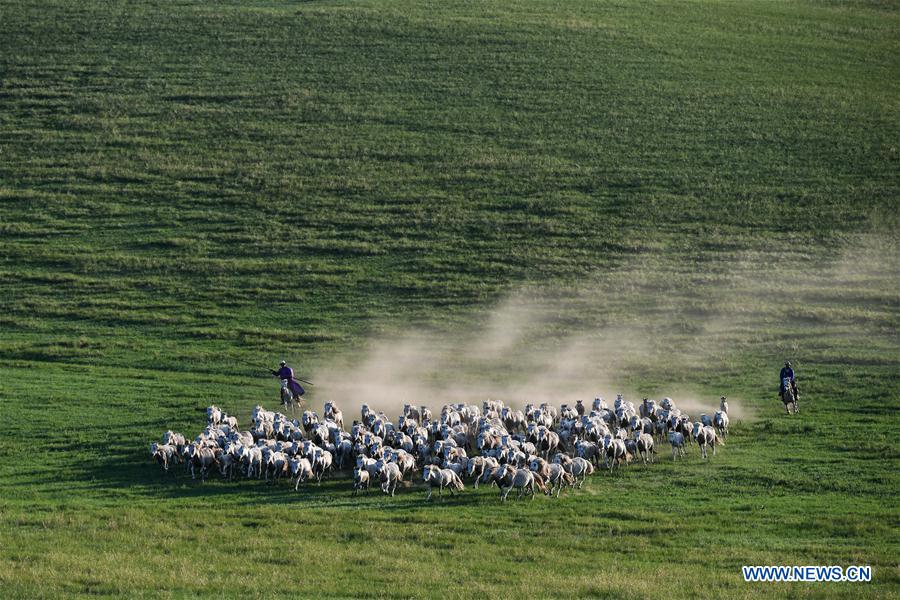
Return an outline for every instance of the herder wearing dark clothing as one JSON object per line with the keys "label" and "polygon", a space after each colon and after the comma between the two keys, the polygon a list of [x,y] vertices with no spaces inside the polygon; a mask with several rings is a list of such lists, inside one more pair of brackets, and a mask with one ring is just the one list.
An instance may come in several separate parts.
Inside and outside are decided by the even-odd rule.
{"label": "herder wearing dark clothing", "polygon": [[781,369],[779,381],[780,396],[783,397],[784,391],[785,391],[784,384],[785,379],[789,379],[795,399],[798,397],[795,375],[790,362],[786,360],[784,367]]}
{"label": "herder wearing dark clothing", "polygon": [[272,370],[271,373],[275,376],[282,380],[286,380],[288,387],[293,395],[298,398],[304,394],[305,390],[294,377],[293,369],[287,366],[285,361],[281,361],[279,371]]}

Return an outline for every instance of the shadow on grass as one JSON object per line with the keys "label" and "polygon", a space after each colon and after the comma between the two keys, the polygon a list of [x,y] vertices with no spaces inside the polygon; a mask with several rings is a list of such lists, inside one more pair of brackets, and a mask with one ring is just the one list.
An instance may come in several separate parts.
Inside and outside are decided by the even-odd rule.
{"label": "shadow on grass", "polygon": [[[210,474],[206,481],[193,480],[182,464],[176,465],[166,473],[155,462],[107,460],[83,465],[75,471],[66,483],[70,486],[99,492],[122,493],[137,499],[214,500],[224,505],[239,504],[300,506],[307,505],[322,508],[365,508],[368,504],[381,510],[414,510],[426,505],[451,507],[478,504],[499,494],[494,487],[495,494],[471,494],[469,485],[463,494],[450,495],[447,491],[442,498],[435,492],[433,500],[426,501],[426,488],[419,483],[420,474],[398,486],[394,499],[387,498],[376,482],[367,490],[353,496],[351,471],[335,471],[322,480],[321,485],[314,482],[301,483],[298,490],[294,491],[294,481],[283,478],[274,484],[263,479],[248,479],[239,477],[232,481],[224,480],[217,471]],[[46,473],[35,472],[17,485],[33,486],[37,477],[45,478]]]}

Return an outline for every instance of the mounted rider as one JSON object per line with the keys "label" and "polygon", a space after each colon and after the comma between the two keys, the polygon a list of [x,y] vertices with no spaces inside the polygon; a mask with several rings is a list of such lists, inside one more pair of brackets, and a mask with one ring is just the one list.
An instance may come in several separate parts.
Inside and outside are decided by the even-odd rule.
{"label": "mounted rider", "polygon": [[780,395],[783,399],[785,390],[785,380],[789,381],[792,389],[794,398],[798,398],[798,392],[795,377],[795,375],[790,362],[786,361],[780,372],[779,383]]}
{"label": "mounted rider", "polygon": [[280,361],[280,369],[270,371],[273,375],[286,382],[288,388],[293,395],[297,398],[303,395],[305,391],[298,381],[295,379],[293,369],[287,366],[285,361]]}

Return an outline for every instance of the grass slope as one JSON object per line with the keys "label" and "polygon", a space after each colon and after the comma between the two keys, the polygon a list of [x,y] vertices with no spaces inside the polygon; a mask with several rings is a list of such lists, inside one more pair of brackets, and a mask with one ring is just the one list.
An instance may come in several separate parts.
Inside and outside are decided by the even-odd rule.
{"label": "grass slope", "polygon": [[[0,587],[5,597],[89,595],[402,596],[459,595],[657,597],[782,595],[886,597],[899,591],[896,414],[900,407],[896,241],[900,115],[899,13],[891,2],[480,2],[41,2],[0,0],[0,420]],[[315,369],[360,349],[360,340],[415,324],[450,332],[484,318],[484,309],[524,284],[562,295],[599,291],[587,306],[561,304],[548,343],[574,329],[634,324],[658,346],[630,358],[618,378],[623,388],[659,396],[680,385],[711,399],[723,391],[742,400],[749,413],[719,457],[595,476],[582,491],[553,502],[497,504],[495,491],[479,490],[429,507],[412,488],[394,498],[351,498],[345,479],[294,492],[251,483],[194,485],[182,475],[165,476],[146,460],[146,444],[170,427],[194,434],[211,399],[242,418],[274,391],[257,366],[284,356]],[[741,564],[873,564],[872,584],[743,584]],[[772,378],[785,354],[798,360],[808,404],[802,419],[781,417],[772,396]]]}

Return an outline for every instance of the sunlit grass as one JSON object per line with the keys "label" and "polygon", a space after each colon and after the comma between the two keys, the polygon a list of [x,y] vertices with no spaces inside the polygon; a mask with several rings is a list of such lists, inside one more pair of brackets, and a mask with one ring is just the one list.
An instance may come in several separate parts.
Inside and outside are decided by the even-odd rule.
{"label": "sunlit grass", "polygon": [[[515,596],[684,597],[782,595],[883,597],[896,594],[898,346],[898,13],[890,2],[723,3],[314,1],[310,2],[0,2],[0,418],[0,596],[218,596]],[[637,335],[616,357],[618,384],[636,393],[735,397],[747,413],[720,454],[706,465],[694,454],[673,465],[663,447],[659,464],[600,474],[563,499],[499,504],[496,490],[479,490],[429,505],[416,485],[395,497],[352,497],[345,477],[294,490],[249,481],[193,483],[184,473],[164,474],[146,459],[148,444],[169,428],[196,435],[212,401],[246,421],[255,403],[273,404],[277,390],[263,369],[284,356],[308,374],[364,353],[366,340],[425,328],[442,341],[483,326],[492,308],[513,293],[544,300],[549,318],[528,343],[548,348],[577,333],[604,344],[619,331]],[[742,564],[873,564],[875,581],[867,586],[744,585]],[[785,419],[771,387],[785,356],[799,363],[805,402],[802,417]],[[529,365],[512,354],[481,365],[462,349],[448,360],[448,372],[512,378]],[[328,398],[324,386],[310,389],[314,402]]]}

